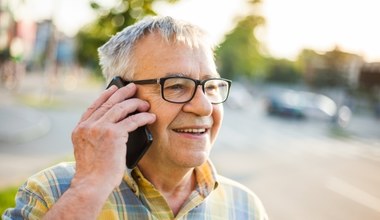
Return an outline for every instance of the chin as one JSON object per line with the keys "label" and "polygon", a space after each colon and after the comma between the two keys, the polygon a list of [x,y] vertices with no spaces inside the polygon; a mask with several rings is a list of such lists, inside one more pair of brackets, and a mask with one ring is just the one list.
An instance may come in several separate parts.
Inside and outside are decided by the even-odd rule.
{"label": "chin", "polygon": [[183,160],[181,162],[184,167],[191,168],[197,167],[201,165],[207,161],[208,159],[208,153],[207,155],[204,151],[203,153],[195,155],[192,155],[187,157]]}

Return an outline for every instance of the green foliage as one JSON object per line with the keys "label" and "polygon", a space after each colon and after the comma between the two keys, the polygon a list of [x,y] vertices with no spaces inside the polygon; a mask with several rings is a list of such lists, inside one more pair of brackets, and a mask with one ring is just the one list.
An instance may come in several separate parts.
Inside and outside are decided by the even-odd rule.
{"label": "green foliage", "polygon": [[[117,4],[110,8],[107,8],[98,3],[96,0],[92,0],[90,4],[92,8],[98,15],[97,19],[79,32],[77,36],[77,55],[80,63],[85,66],[93,69],[100,73],[100,70],[98,64],[98,57],[97,48],[104,44],[110,37],[120,31],[127,26],[132,24],[144,17],[150,15],[157,15],[153,10],[152,5],[155,0],[120,0]],[[179,0],[160,0],[172,3]]]}
{"label": "green foliage", "polygon": [[260,16],[255,16],[251,15],[246,17],[240,21],[238,23],[231,33],[227,34],[224,41],[216,51],[216,61],[219,71],[223,77],[236,78],[242,76],[250,78],[261,75],[265,69],[265,59],[261,52],[260,43],[254,34],[255,29],[259,26],[264,24],[265,22],[264,18]]}
{"label": "green foliage", "polygon": [[7,188],[0,191],[0,215],[8,208],[16,206],[15,205],[15,198],[18,188],[16,187],[10,187],[12,188]]}
{"label": "green foliage", "polygon": [[267,74],[265,77],[265,80],[270,82],[283,83],[295,83],[301,80],[301,73],[296,67],[295,63],[291,61],[283,59],[280,60],[271,60],[268,65],[268,69]]}

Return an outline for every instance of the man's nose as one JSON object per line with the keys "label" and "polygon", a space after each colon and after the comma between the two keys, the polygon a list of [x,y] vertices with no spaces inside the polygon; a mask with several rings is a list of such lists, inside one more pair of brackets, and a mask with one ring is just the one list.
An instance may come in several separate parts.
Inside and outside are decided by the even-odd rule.
{"label": "man's nose", "polygon": [[213,107],[211,102],[209,100],[206,95],[203,91],[201,86],[197,86],[193,99],[189,102],[185,104],[183,110],[187,112],[191,112],[198,115],[203,116],[207,116],[211,115]]}

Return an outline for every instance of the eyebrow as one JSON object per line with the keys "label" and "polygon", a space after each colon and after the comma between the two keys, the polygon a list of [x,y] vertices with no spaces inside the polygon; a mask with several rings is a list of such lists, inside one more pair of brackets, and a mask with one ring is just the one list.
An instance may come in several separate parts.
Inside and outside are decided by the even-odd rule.
{"label": "eyebrow", "polygon": [[169,73],[165,74],[164,78],[165,77],[188,77],[186,74],[177,72],[175,73]]}
{"label": "eyebrow", "polygon": [[[191,77],[190,76],[183,73],[176,72],[178,73],[168,73],[164,76],[167,77],[186,77],[193,78]],[[213,78],[219,78],[221,77],[219,73],[215,74],[217,75],[212,75],[208,74],[204,76],[203,76],[201,80],[203,80]]]}

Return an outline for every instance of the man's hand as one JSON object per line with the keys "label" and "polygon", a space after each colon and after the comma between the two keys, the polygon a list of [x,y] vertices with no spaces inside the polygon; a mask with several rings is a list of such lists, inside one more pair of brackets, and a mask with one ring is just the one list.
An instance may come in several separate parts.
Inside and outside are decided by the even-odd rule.
{"label": "man's hand", "polygon": [[[114,188],[118,186],[122,180],[126,167],[125,154],[126,156],[126,143],[128,139],[128,134],[141,126],[152,123],[156,120],[155,115],[147,112],[150,106],[147,102],[136,98],[132,98],[135,93],[137,88],[133,83],[119,89],[115,86],[113,86],[103,92],[100,96],[87,110],[83,115],[72,134],[72,140],[74,147],[74,153],[76,161],[76,173],[69,188],[48,213],[46,217],[64,217],[58,214],[64,214],[65,218],[70,216],[71,220],[76,218],[70,214],[80,213],[81,219],[85,216],[90,217],[96,217],[105,201]],[[141,113],[128,116],[137,111]]]}
{"label": "man's hand", "polygon": [[[136,87],[133,83],[118,90],[113,86],[104,92],[88,109],[83,115],[72,135],[72,141],[74,145],[74,153],[76,161],[76,172],[75,181],[89,177],[95,177],[106,181],[112,189],[120,184],[125,168],[126,143],[128,139],[128,134],[141,126],[154,122],[155,118],[153,114],[145,112],[149,109],[149,104],[139,99],[131,98],[136,92]],[[127,116],[135,111],[142,112],[142,113],[127,117]]]}

